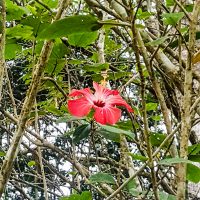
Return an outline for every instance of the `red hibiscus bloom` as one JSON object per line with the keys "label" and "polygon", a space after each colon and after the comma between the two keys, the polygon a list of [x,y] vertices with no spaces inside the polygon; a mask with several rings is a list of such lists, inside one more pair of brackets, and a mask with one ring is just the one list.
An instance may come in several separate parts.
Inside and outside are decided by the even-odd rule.
{"label": "red hibiscus bloom", "polygon": [[68,107],[69,111],[73,116],[82,117],[88,115],[91,109],[93,108],[95,112],[94,115],[94,119],[101,124],[114,124],[120,119],[121,115],[121,110],[116,107],[117,106],[122,106],[126,107],[129,112],[133,112],[132,108],[124,101],[117,90],[111,90],[102,86],[95,82],[93,82],[93,86],[95,90],[94,95],[89,88],[87,88],[80,90],[72,90],[72,91],[69,95],[70,97],[74,97],[76,98],[72,100],[68,100]]}

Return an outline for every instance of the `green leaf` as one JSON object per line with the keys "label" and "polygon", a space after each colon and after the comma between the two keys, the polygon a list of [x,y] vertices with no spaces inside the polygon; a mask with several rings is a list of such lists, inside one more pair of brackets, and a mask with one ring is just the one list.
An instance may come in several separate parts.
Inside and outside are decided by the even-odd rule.
{"label": "green leaf", "polygon": [[89,134],[91,130],[91,128],[90,124],[84,124],[76,128],[73,134],[73,141],[75,144],[78,143],[83,139],[87,137],[88,137]]}
{"label": "green leaf", "polygon": [[191,155],[195,155],[200,154],[200,144],[194,144],[196,145],[192,145],[188,147],[188,154]]}
{"label": "green leaf", "polygon": [[166,158],[168,159],[164,159],[160,161],[159,162],[160,165],[170,165],[180,163],[187,163],[192,164],[192,161],[181,158]]}
{"label": "green leaf", "polygon": [[158,105],[157,103],[147,103],[146,106],[146,111],[149,111],[156,110]]}
{"label": "green leaf", "polygon": [[[48,63],[45,68],[45,73],[49,73],[51,75],[55,74],[53,75],[55,75],[60,73],[65,66],[66,62],[64,59],[49,59]],[[58,84],[58,81],[57,82]]]}
{"label": "green leaf", "polygon": [[21,20],[21,24],[24,25],[28,26],[33,28],[33,34],[36,38],[38,34],[44,29],[48,26],[47,22],[43,22],[41,18],[30,15],[31,16],[27,16],[25,19]]}
{"label": "green leaf", "polygon": [[3,157],[7,154],[5,152],[1,151],[0,152],[0,157]]}
{"label": "green leaf", "polygon": [[59,58],[63,58],[65,54],[66,55],[70,51],[68,47],[65,47],[67,46],[63,44],[60,39],[57,39],[53,48],[51,57],[49,58],[54,58],[58,59]]}
{"label": "green leaf", "polygon": [[29,13],[27,9],[23,7],[17,5],[12,2],[13,1],[7,0],[6,3],[6,17],[7,21],[18,20],[19,20],[23,17],[22,16]]}
{"label": "green leaf", "polygon": [[189,163],[188,165],[187,163],[187,180],[192,181],[190,182],[199,183],[200,181],[200,168],[194,165]]}
{"label": "green leaf", "polygon": [[119,143],[120,141],[120,134],[117,134],[113,132],[110,132],[102,129],[97,132],[105,138],[112,141]]}
{"label": "green leaf", "polygon": [[178,12],[176,13],[166,13],[162,14],[163,19],[162,19],[165,25],[170,25],[174,26],[184,17],[184,13],[182,12]]}
{"label": "green leaf", "polygon": [[115,181],[112,175],[111,175],[107,173],[103,173],[102,172],[95,174],[91,175],[89,179],[91,183],[102,183],[115,184]]}
{"label": "green leaf", "polygon": [[36,162],[35,164],[35,161],[29,161],[27,165],[30,167],[35,166]]}
{"label": "green leaf", "polygon": [[71,59],[73,60],[68,60],[68,64],[76,65],[83,64],[85,62],[83,60]]}
{"label": "green leaf", "polygon": [[141,192],[137,189],[137,185],[135,180],[134,179],[132,180],[127,184],[126,188],[130,194],[134,196],[138,196]]}
{"label": "green leaf", "polygon": [[52,23],[39,34],[39,38],[44,39],[53,39],[61,37],[65,37],[71,35],[71,34],[84,33],[96,31],[101,28],[102,25],[98,23],[97,19],[94,17],[90,15],[76,15],[78,16],[73,16],[67,17],[64,19],[59,20]]}
{"label": "green leaf", "polygon": [[82,191],[81,198],[80,200],[92,200],[92,194],[88,191],[84,191],[83,193]]}
{"label": "green leaf", "polygon": [[33,28],[29,26],[24,26],[21,24],[19,24],[15,26],[10,28],[7,28],[6,33],[7,37],[10,38],[22,39],[29,40],[33,39],[33,32],[32,30]]}
{"label": "green leaf", "polygon": [[[126,120],[128,121],[121,121],[117,123],[117,127],[120,129],[127,130],[125,131],[129,131],[133,128],[132,121],[130,120]],[[135,111],[134,109],[134,113],[135,115]]]}
{"label": "green leaf", "polygon": [[87,65],[83,66],[83,70],[90,72],[99,72],[103,70],[108,70],[109,68],[109,63],[105,63],[101,64],[102,63],[96,63],[98,64],[91,65]]}
{"label": "green leaf", "polygon": [[193,10],[194,4],[187,4],[189,5],[185,5],[185,10],[188,12],[192,12]]}
{"label": "green leaf", "polygon": [[59,200],[68,200],[68,197],[60,197]]}
{"label": "green leaf", "polygon": [[166,0],[166,5],[167,7],[174,6],[174,2],[175,4],[174,0]]}
{"label": "green leaf", "polygon": [[[151,133],[150,135],[150,139],[152,146],[160,146],[160,145],[164,140],[166,137],[166,135],[159,133]],[[167,146],[168,146],[168,144],[164,145]]]}
{"label": "green leaf", "polygon": [[12,39],[8,40],[10,39],[6,40],[5,53],[5,59],[11,59],[15,58],[17,54],[22,52],[22,46],[16,43],[18,42],[14,39]]}
{"label": "green leaf", "polygon": [[160,121],[161,120],[161,116],[159,115],[155,115],[157,116],[151,116],[151,119],[155,121]]}
{"label": "green leaf", "polygon": [[74,46],[81,47],[86,47],[91,44],[95,42],[95,41],[98,37],[98,33],[96,30],[95,32],[83,33],[78,33],[72,34],[68,36],[68,40],[69,44]]}
{"label": "green leaf", "polygon": [[176,200],[176,197],[173,195],[168,194],[164,192],[159,192],[159,196],[161,200]]}
{"label": "green leaf", "polygon": [[153,13],[147,12],[145,11],[144,13],[141,8],[139,8],[137,14],[137,19],[142,20],[148,19],[149,17],[153,15]]}
{"label": "green leaf", "polygon": [[59,200],[81,200],[80,197],[80,195],[78,194],[73,194],[68,197],[60,197]]}
{"label": "green leaf", "polygon": [[56,8],[58,4],[58,0],[43,0],[41,1],[45,4],[50,8]]}
{"label": "green leaf", "polygon": [[68,197],[60,197],[59,200],[92,200],[92,196],[90,192],[89,191],[85,191],[80,194],[82,195],[77,194],[73,194]]}
{"label": "green leaf", "polygon": [[200,155],[189,155],[188,158],[188,160],[190,160],[194,162],[200,162]]}
{"label": "green leaf", "polygon": [[112,73],[108,73],[109,79],[110,80],[116,80],[122,78],[124,79],[126,77],[131,77],[132,76],[132,72],[110,72]]}
{"label": "green leaf", "polygon": [[144,162],[148,160],[148,158],[144,156],[138,154],[134,154],[130,152],[128,152],[128,156],[129,155],[135,160],[139,160]]}
{"label": "green leaf", "polygon": [[165,37],[161,37],[157,39],[152,41],[145,44],[147,46],[157,46],[164,43],[167,38],[168,40],[168,36],[163,36]]}
{"label": "green leaf", "polygon": [[123,135],[130,137],[128,138],[134,139],[134,136],[132,132],[131,131],[127,131],[122,129],[117,128],[117,127],[105,125],[100,125],[102,129],[112,133],[119,134],[125,134]]}
{"label": "green leaf", "polygon": [[50,112],[55,115],[62,116],[62,112],[53,105],[48,105],[44,108],[49,112]]}

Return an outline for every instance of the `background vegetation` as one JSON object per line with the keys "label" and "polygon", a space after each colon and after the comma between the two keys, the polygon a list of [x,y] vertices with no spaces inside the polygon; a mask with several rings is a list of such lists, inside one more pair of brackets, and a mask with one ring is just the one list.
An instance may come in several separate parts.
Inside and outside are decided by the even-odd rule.
{"label": "background vegetation", "polygon": [[[0,120],[0,158],[1,162],[0,181],[0,196],[5,199],[64,200],[115,199],[128,200],[134,199],[179,200],[200,198],[199,186],[200,178],[200,171],[199,164],[200,160],[199,107],[199,89],[200,73],[199,69],[200,53],[198,52],[200,35],[198,22],[199,16],[200,1],[154,0],[60,0],[0,0]],[[100,83],[104,78],[107,82],[108,87],[119,90],[123,97],[135,111],[129,114],[123,107],[121,120],[114,126],[103,126],[95,122],[92,117],[92,113],[86,117],[77,119],[69,114],[67,107],[68,95],[72,89],[92,88],[93,80]]]}

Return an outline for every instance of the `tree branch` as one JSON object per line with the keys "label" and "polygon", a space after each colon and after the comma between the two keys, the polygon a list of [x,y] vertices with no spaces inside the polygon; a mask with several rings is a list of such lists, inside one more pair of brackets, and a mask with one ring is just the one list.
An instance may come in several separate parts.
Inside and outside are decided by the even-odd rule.
{"label": "tree branch", "polygon": [[[49,40],[51,41],[45,41],[44,45],[41,52],[40,57],[36,66],[34,67],[32,76],[32,80],[28,91],[20,114],[18,123],[18,127],[13,137],[12,142],[8,150],[1,168],[0,175],[0,197],[2,196],[3,192],[11,173],[14,161],[18,153],[20,144],[21,144],[21,140],[24,133],[29,112],[30,112],[34,103],[40,83],[44,71],[45,65],[47,62],[51,53],[53,46],[53,41]],[[60,19],[62,14],[71,1],[69,0],[62,0],[59,7],[55,20],[56,20]]]}
{"label": "tree branch", "polygon": [[[189,40],[188,49],[189,49],[186,68],[185,71],[184,89],[184,93],[182,101],[181,120],[181,127],[180,148],[180,157],[186,159],[188,158],[188,142],[191,129],[191,124],[192,120],[190,110],[191,110],[192,102],[192,93],[193,75],[192,70],[193,68],[192,57],[194,54],[194,49],[196,38],[196,30],[200,8],[199,10],[200,4],[200,0],[196,0],[191,17],[191,21],[189,21]],[[178,165],[177,180],[177,200],[181,200],[186,199],[186,176],[187,164],[185,163],[181,163]]]}
{"label": "tree branch", "polygon": [[0,101],[1,103],[2,93],[3,81],[4,77],[5,63],[5,43],[6,27],[6,0],[0,0],[0,11],[1,15],[0,20]]}

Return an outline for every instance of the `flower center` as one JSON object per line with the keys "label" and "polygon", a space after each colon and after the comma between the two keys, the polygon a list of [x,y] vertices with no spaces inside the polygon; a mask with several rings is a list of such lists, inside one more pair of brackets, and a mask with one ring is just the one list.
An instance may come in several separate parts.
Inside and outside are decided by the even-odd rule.
{"label": "flower center", "polygon": [[105,105],[105,103],[103,101],[99,100],[98,101],[94,101],[94,105],[96,105],[98,107],[104,107]]}

